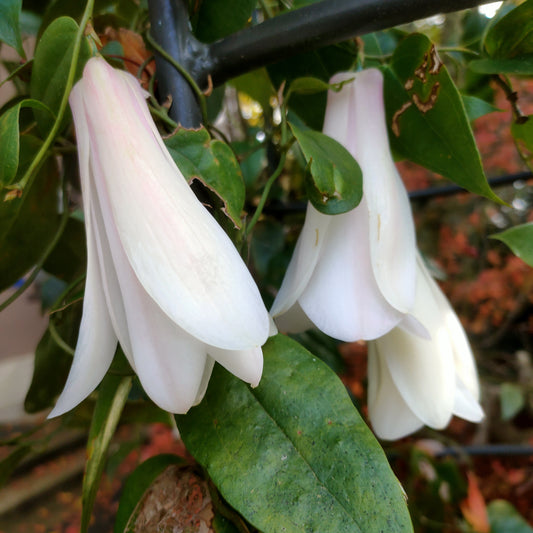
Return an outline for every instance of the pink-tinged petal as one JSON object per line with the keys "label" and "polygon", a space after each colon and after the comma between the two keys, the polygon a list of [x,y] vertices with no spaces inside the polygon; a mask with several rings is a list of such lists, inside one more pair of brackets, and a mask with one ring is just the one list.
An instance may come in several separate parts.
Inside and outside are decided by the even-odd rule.
{"label": "pink-tinged petal", "polygon": [[143,388],[150,398],[161,408],[173,413],[186,413],[196,400],[201,386],[207,359],[205,344],[187,333],[168,317],[144,289],[135,274],[122,247],[118,232],[114,224],[108,198],[104,195],[99,195],[93,202],[103,221],[115,271],[120,273],[118,280],[120,291],[120,296],[124,306],[132,353],[133,363]]}
{"label": "pink-tinged petal", "polygon": [[391,306],[383,296],[374,278],[368,242],[368,212],[364,198],[357,208],[347,213],[331,217],[326,241],[323,245],[321,255],[304,292],[299,298],[299,302],[304,312],[318,329],[335,338],[347,342],[363,339],[367,340],[380,337],[399,323],[403,315]]}
{"label": "pink-tinged petal", "polygon": [[[87,64],[82,81],[87,118],[95,165],[93,171],[99,196],[109,196],[114,220],[123,248],[140,283],[170,318],[190,334],[211,345],[227,349],[242,349],[262,345],[268,336],[269,319],[254,281],[229,238],[193,194],[167,152],[148,115],[145,102],[140,102],[139,92],[125,72],[119,75],[101,59],[93,58]],[[109,124],[114,124],[116,132],[109,134]]]}
{"label": "pink-tinged petal", "polygon": [[87,256],[88,260],[82,318],[74,358],[66,384],[51,413],[48,418],[58,416],[72,409],[88,396],[98,385],[107,371],[112,361],[117,344],[117,337],[113,329],[108,311],[97,260],[94,230],[90,224],[86,224],[87,246]]}
{"label": "pink-tinged petal", "polygon": [[392,378],[401,395],[414,414],[427,425],[436,429],[444,428],[448,424],[453,410],[455,391],[455,373],[453,347],[438,304],[434,298],[432,287],[421,271],[417,280],[416,300],[413,314],[431,334],[432,338],[428,340],[408,333],[397,327],[382,338],[375,341],[379,350],[384,356]]}
{"label": "pink-tinged petal", "polygon": [[258,385],[261,378],[263,367],[263,358],[262,349],[259,347],[246,350],[225,350],[208,345],[207,350],[208,355],[237,377],[255,387]]}
{"label": "pink-tinged petal", "polygon": [[[400,312],[408,313],[414,302],[416,271],[415,263],[416,247],[415,229],[408,197],[391,155],[388,140],[383,95],[383,76],[378,69],[368,69],[355,74],[355,82],[346,83],[339,93],[329,92],[323,131],[344,145],[357,161],[363,173],[363,192],[366,199],[368,212],[368,235],[372,268],[378,287],[389,304]],[[331,83],[343,81],[354,75],[344,73],[333,77]]]}
{"label": "pink-tinged petal", "polygon": [[376,341],[368,342],[368,408],[373,430],[379,438],[389,440],[399,439],[412,433],[423,427],[423,423],[411,410],[396,387],[385,360],[385,356],[380,353],[379,346]]}
{"label": "pink-tinged petal", "polygon": [[319,213],[309,202],[307,209],[304,225],[298,239],[294,252],[280,288],[269,313],[275,318],[289,310],[297,302],[307,285],[319,258],[322,254],[322,248],[328,237],[328,228],[332,217]]}

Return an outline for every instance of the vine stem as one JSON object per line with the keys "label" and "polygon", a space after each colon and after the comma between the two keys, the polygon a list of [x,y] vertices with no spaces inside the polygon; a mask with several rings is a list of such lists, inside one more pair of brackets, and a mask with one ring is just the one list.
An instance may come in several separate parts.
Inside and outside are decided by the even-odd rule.
{"label": "vine stem", "polygon": [[151,35],[149,31],[146,34],[146,38],[149,44],[153,47],[156,52],[173,66],[185,79],[195,94],[196,97],[199,104],[203,123],[207,124],[208,120],[207,115],[207,107],[204,94],[188,71],[158,44]]}
{"label": "vine stem", "polygon": [[73,85],[78,63],[80,49],[86,26],[92,14],[94,4],[94,0],[88,0],[75,38],[71,62],[63,95],[60,104],[56,119],[49,133],[25,174],[15,187],[20,190],[30,188],[39,168],[43,161],[45,155],[56,136],[59,131],[63,117],[67,108],[69,95]]}
{"label": "vine stem", "polygon": [[245,236],[249,235],[249,234],[261,215],[269,194],[270,190],[272,186],[276,180],[280,175],[284,167],[286,159],[286,153],[284,152],[281,156],[277,167],[274,172],[269,178],[266,183],[261,197],[258,205],[252,218],[246,227]]}

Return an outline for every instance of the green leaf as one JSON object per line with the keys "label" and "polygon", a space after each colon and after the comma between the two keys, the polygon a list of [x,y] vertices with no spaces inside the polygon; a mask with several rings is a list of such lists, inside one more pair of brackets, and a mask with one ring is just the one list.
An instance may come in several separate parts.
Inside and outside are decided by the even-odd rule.
{"label": "green leaf", "polygon": [[[47,330],[36,348],[34,371],[31,384],[26,396],[24,407],[28,413],[35,413],[53,406],[56,399],[64,387],[72,361],[72,355],[64,351],[53,338],[49,330]],[[73,347],[77,339],[82,310],[81,301],[55,313],[50,317],[54,322],[57,333],[66,344]]]}
{"label": "green leaf", "polygon": [[529,265],[533,267],[533,222],[519,225],[497,234],[492,235],[491,238],[499,240],[505,243],[513,252],[517,256]]}
{"label": "green leaf", "polygon": [[526,54],[533,54],[533,0],[526,0],[491,26],[484,40],[484,47],[490,57],[497,59],[510,58]]}
{"label": "green leaf", "polygon": [[[58,111],[66,88],[69,69],[73,59],[73,54],[78,26],[74,20],[68,17],[62,17],[53,21],[44,32],[36,48],[30,88],[31,97],[44,103],[55,115]],[[85,64],[91,54],[87,39],[82,39],[77,65],[75,81],[80,78]],[[35,110],[35,116],[41,135],[46,135],[56,121],[47,113]],[[66,125],[71,119],[67,112],[62,124]]]}
{"label": "green leaf", "polygon": [[115,521],[114,529],[114,533],[125,533],[129,531],[134,531],[128,526],[132,526],[135,519],[137,507],[154,481],[169,465],[184,464],[184,460],[179,456],[168,454],[161,454],[148,459],[138,466],[127,479],[123,488]]}
{"label": "green leaf", "polygon": [[0,186],[11,184],[16,175],[19,163],[19,153],[20,149],[19,132],[19,117],[21,108],[26,107],[30,107],[44,111],[51,114],[51,111],[43,103],[36,100],[26,99],[14,105],[0,117]]}
{"label": "green leaf", "polygon": [[533,165],[533,114],[527,117],[524,117],[526,121],[514,122],[511,125],[511,132],[513,136],[522,157],[532,169]]}
{"label": "green leaf", "polygon": [[205,42],[212,42],[235,32],[244,27],[250,18],[255,5],[255,0],[202,0],[199,4],[198,12],[193,13],[192,20],[194,30],[198,39]]}
{"label": "green leaf", "polygon": [[385,68],[385,99],[391,148],[397,155],[406,158],[448,178],[467,190],[501,203],[488,184],[466,112],[460,95],[443,63],[439,59],[435,47],[426,36],[419,34],[412,34],[401,42],[394,53],[390,68]]}
{"label": "green leaf", "polygon": [[491,533],[533,533],[533,529],[511,504],[509,502],[502,500],[493,500],[487,507],[489,521],[491,528]]}
{"label": "green leaf", "polygon": [[220,141],[211,139],[206,129],[192,130],[181,128],[174,134],[164,141],[173,159],[189,183],[196,179],[206,186],[220,198],[224,205],[223,210],[237,228],[241,226],[241,213],[243,209],[245,197],[245,186],[239,165],[229,146]]}
{"label": "green leaf", "polygon": [[314,93],[326,91],[331,88],[332,89],[336,87],[327,83],[317,78],[311,77],[300,77],[292,81],[289,88],[289,92],[301,94],[314,94]]}
{"label": "green leaf", "polygon": [[469,64],[469,68],[474,72],[481,74],[499,74],[504,73],[508,74],[529,75],[533,75],[533,55],[526,56],[509,59],[491,59],[487,58],[471,61]]}
{"label": "green leaf", "polygon": [[25,53],[22,47],[22,41],[20,31],[19,21],[22,5],[22,0],[0,0],[0,40],[13,47],[22,58],[26,57]]}
{"label": "green leaf", "polygon": [[291,129],[302,151],[309,166],[311,177],[307,184],[307,191],[308,197],[316,209],[325,214],[333,215],[349,211],[358,205],[362,197],[362,173],[358,164],[350,153],[339,143],[333,139],[319,132],[311,130],[303,130],[290,123]]}
{"label": "green leaf", "polygon": [[88,528],[93,506],[100,480],[106,461],[108,448],[119,420],[123,408],[126,402],[132,385],[133,376],[122,377],[118,375],[108,374],[101,383],[91,425],[87,447],[88,457],[84,477],[82,491],[82,507],[81,532],[86,533]]}
{"label": "green leaf", "polygon": [[500,387],[500,404],[501,416],[504,421],[510,420],[524,407],[525,403],[524,393],[521,386],[513,383],[503,383]]}
{"label": "green leaf", "polygon": [[[53,238],[58,228],[60,220],[58,209],[59,172],[54,157],[48,157],[42,165],[30,189],[26,190],[21,198],[16,198],[9,201],[0,201],[0,291],[8,287],[27,272],[40,257]],[[25,135],[21,138],[20,151],[20,160],[17,177],[22,176],[41,145],[41,141],[33,137]]]}
{"label": "green leaf", "polygon": [[501,111],[501,110],[488,102],[480,98],[469,95],[461,95],[463,102],[469,121],[473,121],[480,117],[492,112]]}
{"label": "green leaf", "polygon": [[268,272],[271,260],[283,250],[285,238],[284,226],[279,222],[274,220],[266,219],[266,220],[258,222],[254,228],[250,245],[250,253],[255,269],[261,276],[265,276]]}
{"label": "green leaf", "polygon": [[340,380],[324,363],[286,336],[278,335],[269,339],[263,348],[265,366],[261,383],[254,390],[217,365],[204,400],[186,415],[175,416],[181,435],[188,449],[205,468],[227,502],[263,533],[330,532],[391,533],[412,531],[404,495],[378,443],[359,415]]}

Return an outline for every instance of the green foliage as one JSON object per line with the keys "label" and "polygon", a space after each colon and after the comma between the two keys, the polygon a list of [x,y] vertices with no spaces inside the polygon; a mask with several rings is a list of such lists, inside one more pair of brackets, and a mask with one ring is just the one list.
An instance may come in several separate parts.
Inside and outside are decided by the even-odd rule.
{"label": "green foliage", "polygon": [[502,241],[519,257],[524,260],[527,264],[533,267],[533,223],[528,223],[516,226],[497,234],[491,236],[493,238]]}
{"label": "green foliage", "polygon": [[487,508],[491,529],[491,533],[533,533],[533,529],[516,510],[509,502],[502,500],[495,500],[490,502]]}
{"label": "green foliage", "polygon": [[138,466],[126,481],[123,488],[115,521],[114,533],[122,533],[133,532],[139,504],[155,479],[170,465],[183,464],[184,460],[176,455],[166,454],[161,454],[148,459]]}
{"label": "green foliage", "polygon": [[206,129],[188,130],[181,128],[172,136],[165,139],[165,143],[174,160],[189,183],[196,179],[216,194],[224,204],[224,212],[237,228],[241,226],[240,216],[244,205],[245,189],[242,174],[238,163],[229,146],[220,141],[211,139]]}
{"label": "green foliage", "polygon": [[523,392],[522,387],[513,383],[503,383],[500,387],[500,404],[501,416],[504,421],[510,420],[524,407],[525,403],[524,393]]}
{"label": "green foliage", "polygon": [[401,42],[393,55],[390,67],[385,68],[385,96],[390,144],[395,153],[444,176],[470,191],[496,201],[500,201],[487,183],[479,155],[461,97],[445,66],[441,61],[434,46],[427,37],[421,34],[412,34]]}
{"label": "green foliage", "polygon": [[515,121],[511,124],[511,131],[522,157],[531,168],[533,168],[533,115],[527,117],[523,117],[523,120]]}
{"label": "green foliage", "polygon": [[[26,273],[37,261],[54,236],[59,226],[58,201],[59,187],[59,173],[56,162],[53,157],[48,157],[42,164],[33,184],[20,198],[16,198],[10,201],[0,201],[0,290],[7,288]],[[20,154],[20,161],[16,180],[23,175],[41,145],[41,141],[29,135],[25,135],[21,137]]]}
{"label": "green foliage", "polygon": [[306,189],[308,197],[316,209],[325,214],[331,215],[344,213],[356,207],[362,199],[362,172],[358,164],[350,153],[339,143],[333,139],[317,131],[300,129],[291,122],[290,127],[307,161],[311,178],[307,183]]}
{"label": "green foliage", "polygon": [[107,451],[132,385],[133,376],[124,377],[117,375],[107,374],[99,388],[98,398],[93,415],[87,448],[88,454],[82,489],[82,508],[81,529],[82,533],[87,531],[96,494],[107,457]]}
{"label": "green foliage", "polygon": [[[30,93],[32,98],[41,101],[55,114],[58,112],[66,89],[68,76],[73,60],[77,60],[75,80],[80,79],[85,63],[91,55],[90,49],[87,41],[83,38],[78,59],[73,57],[78,30],[78,26],[74,20],[68,17],[62,17],[53,21],[46,29],[41,38],[35,51],[34,66],[32,73]],[[56,120],[46,112],[35,110],[35,117],[41,134],[46,135]],[[63,128],[67,123],[69,117],[67,113],[63,120]]]}
{"label": "green foliage", "polygon": [[[175,417],[186,447],[206,469],[224,498],[252,524],[264,533],[312,531],[361,532],[370,533],[412,531],[400,485],[392,473],[379,445],[357,412],[340,381],[327,366],[291,339],[279,335],[270,339],[263,348],[265,365],[261,384],[255,389],[251,389],[220,367],[216,367],[204,401],[185,415]],[[315,396],[320,382],[320,400]]]}
{"label": "green foliage", "polygon": [[198,39],[205,42],[211,42],[226,36],[244,27],[251,16],[255,5],[255,0],[202,0],[199,2],[195,2],[192,14],[192,21],[194,30]]}
{"label": "green foliage", "polygon": [[22,0],[0,0],[0,40],[13,47],[23,59],[26,57],[22,46],[22,40],[20,32],[19,21],[22,4]]}

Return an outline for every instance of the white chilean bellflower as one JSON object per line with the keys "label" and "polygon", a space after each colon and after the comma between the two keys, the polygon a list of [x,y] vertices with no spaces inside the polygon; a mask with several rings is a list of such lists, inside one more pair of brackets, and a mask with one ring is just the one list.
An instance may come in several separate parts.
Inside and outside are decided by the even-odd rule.
{"label": "white chilean bellflower", "polygon": [[167,150],[150,115],[145,99],[146,95],[135,78],[127,73],[113,69],[101,58],[92,58],[86,64],[82,78],[73,88],[70,98],[77,138],[87,240],[88,263],[82,321],[74,358],[66,385],[50,417],[59,415],[74,407],[94,390],[110,366],[118,341],[150,398],[163,409],[175,413],[184,413],[203,398],[215,360],[239,378],[255,386],[261,378],[263,361],[261,348],[269,334],[269,318],[256,285],[230,239],[194,195]]}
{"label": "white chilean bellflower", "polygon": [[305,222],[283,282],[270,312],[282,331],[299,332],[313,325],[330,336],[346,342],[378,338],[403,321],[404,327],[411,327],[414,331],[422,329],[407,315],[414,304],[416,269],[416,246],[414,225],[407,193],[395,166],[389,149],[383,97],[383,76],[377,68],[354,73],[341,73],[334,76],[329,83],[334,84],[356,78],[351,82],[346,83],[338,93],[329,90],[323,132],[343,145],[359,163],[363,176],[363,199],[356,208],[346,213],[333,216],[321,214],[312,205],[308,205]]}
{"label": "white chilean bellflower", "polygon": [[484,416],[478,401],[480,392],[473,354],[461,323],[446,298],[428,271],[422,260],[419,256],[417,262],[418,273],[415,305],[412,313],[431,334],[431,340],[412,334],[398,326],[379,339],[369,342],[368,367],[368,402],[369,414],[375,433],[381,438],[392,440],[406,436],[426,425],[436,429],[443,429],[454,415],[473,422],[479,422]]}

